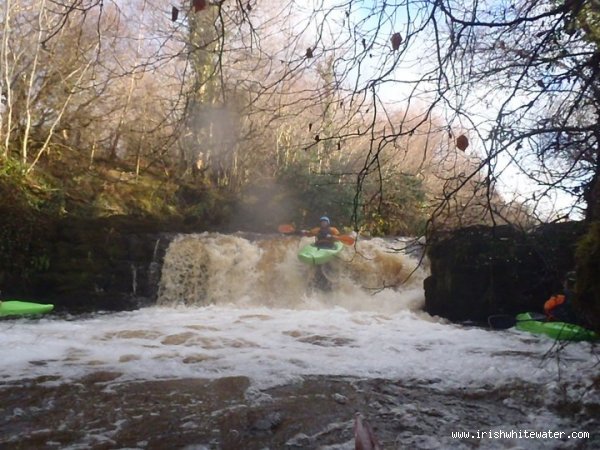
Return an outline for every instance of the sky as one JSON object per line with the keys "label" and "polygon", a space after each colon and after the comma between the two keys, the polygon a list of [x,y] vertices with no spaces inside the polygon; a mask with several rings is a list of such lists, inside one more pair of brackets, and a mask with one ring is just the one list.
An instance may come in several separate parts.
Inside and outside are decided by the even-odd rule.
{"label": "sky", "polygon": [[[376,37],[366,41],[373,44],[372,51],[374,58],[365,58],[360,77],[364,86],[384,73],[386,81],[377,87],[379,99],[392,105],[406,105],[410,95],[414,104],[415,97],[421,101],[416,103],[418,108],[428,105],[436,95],[435,85],[426,81],[419,83],[417,90],[413,93],[414,81],[425,78],[427,72],[434,70],[437,66],[434,41],[430,32],[414,32],[423,24],[428,12],[420,2],[411,2],[411,6],[398,9],[394,15],[388,15],[393,7],[387,6],[385,14],[369,16],[372,6],[381,7],[382,2],[374,0],[358,3],[359,7],[350,16],[350,20],[356,22],[362,21],[362,29],[371,30],[370,37],[375,35],[373,31],[379,27]],[[459,105],[472,123],[456,120],[456,114],[444,104],[440,105],[435,111],[439,116],[448,120],[448,126],[454,130],[466,129],[470,142],[469,155],[484,158],[488,155],[481,138],[489,135],[495,122],[499,109],[509,94],[489,85],[483,85],[479,88],[471,86],[468,90],[462,89],[459,95],[449,101]],[[496,187],[506,200],[530,201],[535,193],[537,198],[536,211],[542,219],[551,220],[571,212],[571,219],[580,219],[582,213],[570,210],[576,198],[561,191],[547,189],[536,184],[530,177],[514,164],[508,152],[501,152],[495,162]],[[389,39],[394,32],[399,32],[404,40],[399,52],[393,52]],[[530,158],[523,161],[525,170],[533,171],[536,167],[536,161]],[[515,102],[528,103],[530,99],[516,96]],[[352,76],[358,77],[355,69]],[[540,196],[541,192],[546,192],[546,196]],[[445,44],[444,37],[440,40]]]}
{"label": "sky", "polygon": [[[387,5],[383,13],[379,14],[380,9],[386,2],[379,0],[350,1],[346,0],[259,0],[249,16],[257,28],[265,25],[264,32],[273,34],[264,37],[265,49],[272,53],[271,45],[281,42],[274,55],[300,70],[313,70],[329,56],[334,55],[340,58],[336,68],[341,83],[346,89],[363,91],[368,90],[372,80],[382,77],[384,82],[377,84],[376,90],[379,100],[394,108],[403,108],[411,96],[411,103],[421,110],[429,105],[434,98],[433,85],[428,82],[421,82],[416,93],[412,92],[416,81],[436,67],[435,48],[430,31],[416,32],[427,17],[429,2],[413,0],[398,1]],[[482,89],[465,93],[465,107],[469,108],[468,115],[478,132],[467,132],[471,144],[466,153],[473,157],[485,157],[484,145],[476,135],[487,136],[497,111],[495,106],[502,102],[503,93],[495,91],[496,98],[490,98],[491,89],[487,85]],[[515,168],[507,155],[500,155],[497,166],[498,187],[507,199],[518,196],[529,198],[536,187],[527,176]],[[567,207],[572,203],[572,198],[558,193],[541,207],[547,215],[551,209]],[[468,124],[455,122],[452,111],[440,105],[435,111],[453,129],[467,128]],[[390,37],[397,32],[403,37],[403,43],[398,51],[392,51]],[[306,47],[314,49],[314,59],[306,58]],[[169,8],[159,9],[165,20],[169,19]],[[283,36],[290,36],[293,40],[289,46]],[[280,22],[280,17],[289,17],[284,23]]]}

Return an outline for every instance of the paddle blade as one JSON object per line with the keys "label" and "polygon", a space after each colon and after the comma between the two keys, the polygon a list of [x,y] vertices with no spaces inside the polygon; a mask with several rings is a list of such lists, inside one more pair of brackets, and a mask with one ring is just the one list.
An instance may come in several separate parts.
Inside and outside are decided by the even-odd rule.
{"label": "paddle blade", "polygon": [[278,230],[281,233],[286,234],[293,233],[295,232],[295,228],[293,225],[289,224],[281,224],[283,225],[279,225]]}
{"label": "paddle blade", "polygon": [[357,450],[381,450],[381,447],[375,435],[371,426],[367,421],[360,413],[356,413],[355,416],[354,428],[355,448]]}
{"label": "paddle blade", "polygon": [[346,245],[354,245],[355,241],[355,239],[350,236],[346,235],[343,235],[339,236],[335,236],[335,239],[341,242]]}

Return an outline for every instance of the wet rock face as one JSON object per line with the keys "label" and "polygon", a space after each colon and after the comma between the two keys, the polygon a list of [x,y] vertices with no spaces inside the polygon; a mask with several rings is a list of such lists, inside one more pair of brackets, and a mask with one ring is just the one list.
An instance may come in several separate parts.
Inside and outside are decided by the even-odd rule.
{"label": "wet rock face", "polygon": [[156,231],[151,224],[132,220],[106,219],[72,220],[51,223],[44,229],[37,250],[27,257],[37,263],[31,272],[26,274],[17,267],[9,268],[11,283],[3,289],[3,297],[22,298],[55,304],[57,310],[76,312],[100,310],[129,310],[154,301],[156,296],[162,260],[170,239],[169,235]]}
{"label": "wet rock face", "polygon": [[431,265],[431,276],[425,280],[425,309],[431,314],[441,316],[454,321],[466,321],[485,322],[488,316],[495,314],[514,314],[525,311],[541,311],[545,300],[552,294],[560,290],[563,276],[567,272],[574,269],[574,258],[576,242],[585,232],[584,222],[568,222],[544,225],[531,232],[527,233],[508,226],[464,228],[445,235],[430,237],[427,252]]}

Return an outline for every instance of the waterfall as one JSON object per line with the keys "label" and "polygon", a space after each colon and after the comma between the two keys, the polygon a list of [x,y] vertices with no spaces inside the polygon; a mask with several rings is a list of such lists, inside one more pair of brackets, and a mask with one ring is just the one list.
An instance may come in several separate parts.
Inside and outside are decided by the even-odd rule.
{"label": "waterfall", "polygon": [[215,233],[179,235],[171,242],[164,259],[158,297],[158,305],[209,305],[262,306],[274,308],[319,309],[339,306],[355,310],[370,310],[393,312],[404,309],[420,309],[423,303],[422,282],[426,274],[417,259],[393,248],[396,243],[381,239],[359,240],[356,246],[347,246],[340,256],[322,266],[305,265],[297,259],[298,249],[311,242],[309,238],[288,237],[227,235]]}

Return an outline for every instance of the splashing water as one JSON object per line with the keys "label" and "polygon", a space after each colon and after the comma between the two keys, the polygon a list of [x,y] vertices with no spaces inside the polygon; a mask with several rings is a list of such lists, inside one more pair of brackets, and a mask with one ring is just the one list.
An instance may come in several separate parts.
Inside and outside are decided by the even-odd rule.
{"label": "splashing water", "polygon": [[[357,409],[368,412],[379,436],[392,448],[447,448],[457,443],[448,436],[458,423],[477,423],[477,427],[565,425],[566,421],[545,408],[566,402],[584,409],[598,408],[596,349],[588,343],[572,344],[562,350],[559,357],[544,358],[553,347],[551,340],[512,330],[497,332],[451,324],[422,312],[424,270],[412,256],[390,250],[396,243],[375,239],[345,248],[341,256],[321,269],[299,263],[296,253],[310,239],[249,237],[214,234],[181,235],[172,242],[165,256],[157,306],[136,311],[77,317],[47,316],[36,320],[23,319],[0,321],[0,388],[9,412],[6,432],[0,432],[0,444],[23,442],[23,429],[32,430],[57,444],[45,448],[164,448],[174,426],[181,434],[180,446],[194,444],[201,448],[263,448],[270,443],[303,442],[339,444],[330,448],[351,448],[352,420]],[[295,424],[304,426],[308,435],[289,436],[286,427],[299,428]],[[304,395],[314,403],[325,402],[317,414],[308,407]],[[23,448],[39,448],[35,432]],[[266,415],[254,424],[250,411]],[[400,435],[407,447],[391,445]],[[72,404],[79,404],[83,412],[68,411]],[[98,415],[98,406],[115,413]],[[314,417],[330,417],[326,423]],[[65,438],[65,428],[74,430]]]}
{"label": "splashing water", "polygon": [[[405,254],[389,251],[388,244],[381,240],[365,241],[355,248],[349,247],[325,269],[331,283],[325,292],[315,285],[315,267],[304,265],[295,257],[299,247],[311,241],[287,238],[250,240],[239,236],[204,234],[181,236],[172,242],[165,256],[158,305],[133,312],[106,314],[66,321],[50,316],[33,322],[22,320],[2,322],[3,379],[15,379],[31,375],[75,378],[100,369],[116,372],[123,379],[180,377],[248,376],[259,386],[268,386],[307,375],[324,375],[374,377],[381,376],[435,382],[448,387],[489,384],[499,386],[512,379],[530,380],[535,372],[535,382],[548,383],[557,375],[554,364],[539,364],[550,342],[531,335],[514,332],[496,332],[450,324],[420,311],[423,300],[422,282],[425,272],[415,259]],[[589,378],[593,370],[586,368],[586,344],[571,346],[564,354],[562,373],[580,381]]]}
{"label": "splashing water", "polygon": [[[364,310],[390,313],[408,309],[415,310],[421,308],[423,303],[422,282],[426,274],[416,260],[404,254],[391,251],[383,240],[360,241],[356,247],[346,247],[341,255],[325,265],[316,267],[301,263],[296,256],[300,247],[309,243],[311,239],[280,238],[251,241],[242,237],[212,234],[182,236],[171,244],[164,261],[159,297],[159,305],[228,305],[263,306],[294,309],[343,307],[352,310]],[[321,284],[325,280],[325,290]]]}

